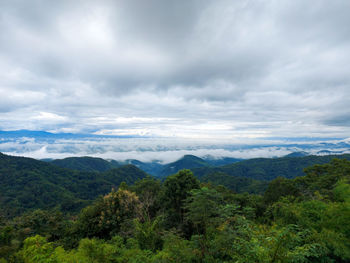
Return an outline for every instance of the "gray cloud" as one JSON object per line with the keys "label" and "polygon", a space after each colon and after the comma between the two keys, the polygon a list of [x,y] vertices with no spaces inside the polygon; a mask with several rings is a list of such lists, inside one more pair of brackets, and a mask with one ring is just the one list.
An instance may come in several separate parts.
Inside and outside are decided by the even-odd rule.
{"label": "gray cloud", "polygon": [[0,107],[0,129],[16,129],[25,128],[57,131],[146,134],[156,136],[223,138],[274,136],[334,136],[347,137],[350,131],[347,117],[350,94],[350,29],[349,3],[342,1],[272,1],[165,1],[157,0],[135,1],[18,1],[0,1]]}

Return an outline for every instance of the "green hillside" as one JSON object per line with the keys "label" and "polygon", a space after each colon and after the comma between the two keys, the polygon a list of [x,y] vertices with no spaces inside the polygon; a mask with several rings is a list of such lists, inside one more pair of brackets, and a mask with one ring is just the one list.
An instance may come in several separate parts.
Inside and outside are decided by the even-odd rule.
{"label": "green hillside", "polygon": [[95,199],[99,195],[108,193],[113,187],[117,187],[123,181],[130,184],[137,180],[145,177],[146,173],[132,165],[128,165],[113,169],[103,173],[93,172],[83,172],[75,170],[64,169],[48,163],[29,158],[8,156],[0,153],[0,215],[9,217],[20,214],[30,209],[43,208],[52,208],[58,206],[65,211],[76,211],[86,205],[88,201]]}
{"label": "green hillside", "polygon": [[267,188],[269,182],[262,180],[255,180],[250,178],[238,176],[231,176],[226,174],[222,172],[213,173],[207,174],[199,178],[200,182],[208,182],[212,183],[216,185],[220,185],[224,186],[237,193],[243,193],[245,192],[253,194],[263,194]]}
{"label": "green hillside", "polygon": [[163,168],[164,167],[161,163],[157,161],[149,162],[142,162],[138,160],[133,159],[129,159],[120,163],[125,164],[130,164],[134,165],[147,173],[154,176],[157,176]]}
{"label": "green hillside", "polygon": [[221,166],[230,164],[242,161],[245,159],[232,158],[230,157],[216,158],[209,156],[207,156],[202,159],[212,166]]}
{"label": "green hillside", "polygon": [[84,156],[86,157],[70,157],[62,159],[58,159],[51,161],[51,163],[57,166],[64,168],[82,171],[101,172],[102,172],[121,166],[115,161],[110,161],[110,162],[101,158],[90,157]]}
{"label": "green hillside", "polygon": [[208,167],[211,165],[202,159],[193,155],[185,155],[184,157],[177,161],[165,165],[159,173],[158,176],[163,177],[168,176],[172,174],[174,174],[183,169],[191,169],[201,167]]}
{"label": "green hillside", "polygon": [[230,176],[244,177],[259,180],[264,180],[269,181],[280,176],[287,178],[293,178],[304,175],[303,169],[316,164],[324,164],[329,162],[335,158],[350,160],[350,154],[345,154],[341,155],[313,156],[293,157],[271,158],[258,158],[246,160],[228,165],[216,167],[202,167],[193,169],[194,174],[199,178],[212,174],[218,173],[218,172],[226,174]]}

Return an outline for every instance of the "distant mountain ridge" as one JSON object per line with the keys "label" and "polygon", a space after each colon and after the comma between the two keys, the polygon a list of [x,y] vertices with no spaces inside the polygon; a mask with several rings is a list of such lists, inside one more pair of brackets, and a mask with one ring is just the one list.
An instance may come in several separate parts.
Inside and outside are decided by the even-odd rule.
{"label": "distant mountain ridge", "polygon": [[209,167],[210,165],[204,160],[196,156],[192,155],[185,155],[184,157],[174,162],[164,165],[158,176],[163,177],[165,177],[169,175],[174,174],[183,169],[190,169],[202,167]]}
{"label": "distant mountain ridge", "polygon": [[43,161],[49,162],[53,164],[62,168],[66,168],[80,171],[101,172],[107,171],[114,168],[117,168],[123,165],[133,165],[137,167],[147,173],[151,175],[157,176],[163,167],[163,165],[157,162],[142,162],[134,159],[130,159],[123,161],[107,160],[100,158],[85,156],[81,157],[70,157],[62,159],[43,159]]}
{"label": "distant mountain ridge", "polygon": [[48,160],[44,160],[46,161],[63,168],[65,168],[82,171],[95,171],[102,172],[106,171],[110,169],[116,168],[122,165],[130,164],[134,165],[140,169],[151,175],[158,177],[165,177],[176,173],[180,170],[185,169],[190,169],[202,167],[217,166],[227,164],[229,164],[243,160],[229,157],[218,159],[211,157],[200,158],[196,156],[192,155],[185,155],[177,161],[170,163],[164,165],[157,161],[149,162],[142,162],[138,160],[132,159],[125,160],[125,161],[107,160],[100,158],[84,156],[82,157],[70,157],[62,159]]}
{"label": "distant mountain ridge", "polygon": [[138,160],[133,159],[129,159],[122,162],[120,162],[118,163],[125,164],[130,164],[134,165],[147,173],[154,176],[158,176],[164,165],[162,165],[159,161],[147,162],[142,162]]}
{"label": "distant mountain ridge", "polygon": [[293,152],[289,154],[284,156],[285,157],[302,157],[310,155],[309,153],[302,151],[300,152]]}
{"label": "distant mountain ridge", "polygon": [[329,163],[333,158],[345,159],[350,160],[350,154],[343,154],[341,155],[331,155],[319,156],[311,155],[296,157],[289,157],[291,156],[276,158],[257,158],[245,160],[231,164],[217,167],[202,167],[193,169],[194,174],[199,178],[216,173],[226,174],[228,176],[244,177],[256,180],[264,180],[269,181],[278,177],[293,178],[304,175],[303,169],[312,165]]}
{"label": "distant mountain ridge", "polygon": [[104,172],[114,168],[117,168],[121,166],[118,162],[114,160],[108,161],[101,158],[91,157],[85,156],[83,157],[70,157],[62,159],[56,159],[49,162],[53,164],[60,167],[75,170],[81,171],[100,172]]}
{"label": "distant mountain ridge", "polygon": [[237,192],[263,193],[269,182],[277,177],[293,178],[304,175],[303,169],[316,164],[325,164],[335,158],[346,159],[350,160],[350,154],[317,156],[310,155],[297,157],[265,158],[259,158],[244,160],[221,166],[214,166],[204,159],[191,155],[187,155],[175,162],[163,165],[157,162],[153,163],[145,163],[135,160],[129,160],[125,162],[109,161],[99,158],[89,157],[77,157],[45,162],[29,158],[11,156],[0,153],[0,216],[6,217],[20,214],[28,210],[38,208],[52,208],[57,206],[66,211],[77,211],[99,195],[108,193],[112,187],[118,187],[120,183],[124,181],[129,184],[146,177],[147,173],[140,168],[156,170],[158,176],[167,176],[183,169],[191,169],[196,177],[204,182],[210,182],[214,184],[221,184]]}
{"label": "distant mountain ridge", "polygon": [[219,158],[215,158],[212,156],[206,156],[202,158],[202,159],[212,166],[220,166],[234,163],[239,162],[244,160],[245,159],[239,158],[225,157]]}
{"label": "distant mountain ridge", "polygon": [[61,167],[82,171],[97,171],[102,172],[127,164],[131,164],[151,175],[163,178],[176,173],[180,170],[185,169],[189,169],[193,170],[196,176],[200,178],[206,175],[217,173],[225,174],[231,176],[244,177],[256,180],[271,180],[279,176],[288,178],[292,178],[303,175],[303,169],[314,164],[323,164],[328,162],[334,158],[342,158],[349,159],[350,154],[333,155],[329,154],[320,156],[310,155],[305,152],[294,152],[283,157],[275,158],[256,158],[245,160],[233,158],[212,159],[207,157],[203,158],[192,155],[186,155],[174,162],[162,165],[160,162],[142,162],[134,159],[125,161],[105,160],[100,158],[90,157],[73,157],[51,161],[51,163]]}

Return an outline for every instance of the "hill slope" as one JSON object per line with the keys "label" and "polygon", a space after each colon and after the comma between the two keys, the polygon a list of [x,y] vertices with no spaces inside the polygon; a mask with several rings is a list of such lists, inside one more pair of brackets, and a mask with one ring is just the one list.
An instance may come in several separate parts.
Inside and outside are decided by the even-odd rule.
{"label": "hill slope", "polygon": [[179,160],[172,163],[170,163],[164,166],[159,173],[158,176],[164,177],[169,175],[174,174],[183,169],[190,169],[202,167],[208,167],[211,165],[202,159],[193,155],[185,155],[184,157]]}
{"label": "hill slope", "polygon": [[60,167],[65,168],[82,171],[86,171],[103,172],[120,166],[117,161],[112,161],[110,162],[101,158],[90,157],[84,156],[86,157],[70,157],[62,159],[57,159],[50,162],[55,165]]}
{"label": "hill slope", "polygon": [[238,162],[245,160],[243,159],[234,158],[228,157],[218,158],[214,158],[210,156],[207,156],[203,158],[203,160],[212,166],[221,166],[230,164]]}
{"label": "hill slope", "polygon": [[129,159],[121,163],[124,164],[130,164],[134,165],[147,173],[154,176],[157,176],[163,168],[163,165],[158,162],[159,161],[147,162],[142,162],[138,160],[133,159]]}
{"label": "hill slope", "polygon": [[103,173],[95,172],[83,172],[75,170],[64,169],[48,163],[29,158],[8,156],[0,153],[0,215],[8,217],[20,214],[29,209],[44,208],[50,208],[58,206],[65,211],[76,211],[98,196],[99,195],[109,193],[112,187],[116,187],[123,181],[129,184],[133,183],[137,180],[146,177],[147,174],[133,165],[128,165],[113,169]]}
{"label": "hill slope", "polygon": [[225,174],[231,176],[245,177],[257,180],[264,180],[269,181],[274,179],[279,176],[287,178],[293,178],[304,175],[303,169],[312,165],[329,163],[333,158],[345,159],[350,160],[350,154],[344,154],[342,155],[312,156],[272,158],[259,158],[251,159],[219,167],[204,167],[193,169],[194,174],[199,178],[212,174],[219,173]]}

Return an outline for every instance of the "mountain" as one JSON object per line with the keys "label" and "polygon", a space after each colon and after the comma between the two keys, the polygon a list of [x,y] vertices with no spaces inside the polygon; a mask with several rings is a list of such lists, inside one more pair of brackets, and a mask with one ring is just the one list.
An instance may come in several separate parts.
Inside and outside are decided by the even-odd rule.
{"label": "mountain", "polygon": [[295,157],[267,158],[258,158],[246,160],[228,165],[217,167],[202,167],[193,169],[194,174],[199,178],[216,173],[222,173],[231,176],[245,177],[257,180],[264,180],[269,181],[274,179],[279,176],[287,178],[293,178],[304,175],[303,169],[312,165],[329,163],[333,158],[345,159],[350,160],[350,154],[344,154],[342,155],[311,156]]}
{"label": "mountain", "polygon": [[100,195],[110,192],[113,187],[118,187],[120,183],[124,181],[128,184],[132,183],[147,176],[145,172],[132,165],[127,165],[112,169],[105,172],[84,172],[76,170],[65,169],[49,163],[29,158],[9,156],[0,153],[0,216],[11,217],[32,209],[42,208],[43,209],[58,207],[64,211],[77,211]]}
{"label": "mountain", "polygon": [[62,159],[58,159],[51,161],[51,163],[57,166],[64,168],[82,171],[103,172],[111,169],[119,167],[120,165],[119,163],[113,160],[112,161],[108,161],[101,158],[89,157],[69,157]]}
{"label": "mountain", "polygon": [[302,151],[300,152],[293,152],[283,157],[302,157],[310,155],[306,152]]}
{"label": "mountain", "polygon": [[49,137],[54,135],[55,134],[51,133],[44,131],[38,131],[24,130],[6,131],[1,131],[0,129],[0,136],[3,138],[23,137]]}
{"label": "mountain", "polygon": [[157,176],[163,168],[163,166],[159,161],[147,162],[142,162],[138,160],[133,159],[129,159],[121,163],[126,164],[130,164],[134,165],[147,173],[154,176]]}
{"label": "mountain", "polygon": [[161,169],[158,175],[158,176],[163,177],[165,177],[169,175],[177,173],[179,170],[186,169],[190,169],[202,167],[210,167],[210,164],[208,163],[204,160],[200,158],[193,155],[185,155],[185,156],[177,161],[170,163],[166,165]]}
{"label": "mountain", "polygon": [[62,159],[42,159],[42,161],[49,162],[55,165],[60,167],[74,170],[96,172],[102,172],[107,171],[111,169],[116,168],[122,165],[131,164],[135,166],[149,174],[158,177],[165,177],[169,175],[173,174],[182,169],[191,169],[200,167],[219,166],[230,164],[241,161],[242,159],[233,158],[227,157],[219,159],[215,158],[211,156],[207,156],[202,159],[193,155],[186,155],[182,158],[174,162],[164,165],[158,161],[148,162],[142,162],[138,160],[134,159],[129,159],[124,161],[106,160],[101,158],[89,157],[70,157]]}
{"label": "mountain", "polygon": [[238,162],[242,161],[243,159],[234,158],[228,157],[219,158],[215,158],[211,156],[206,156],[202,159],[212,166],[221,166]]}
{"label": "mountain", "polygon": [[[201,167],[218,166],[224,164],[231,164],[242,160],[239,159],[231,158],[214,159],[213,157],[207,156],[202,159],[192,155],[186,155],[178,161],[165,165],[163,165],[158,162],[142,162],[134,159],[130,159],[122,162],[118,162],[113,160],[107,161],[101,158],[87,157],[72,157],[50,161],[51,163],[61,167],[80,171],[101,172],[109,171],[109,170],[122,165],[131,164],[137,167],[147,173],[156,176],[164,177],[173,174],[182,169],[192,169]],[[199,179],[203,182],[212,182],[216,184],[224,185],[234,191],[239,192],[259,193],[260,194],[264,192],[268,183],[264,181],[254,180],[250,178],[240,177],[233,177],[221,172],[206,175]]]}
{"label": "mountain", "polygon": [[157,177],[165,177],[169,175],[173,174],[183,169],[191,169],[200,167],[219,166],[233,163],[243,160],[239,159],[227,157],[219,159],[213,157],[208,155],[203,158],[203,159],[193,155],[186,155],[178,160],[174,162],[168,164],[162,165],[159,161],[147,162],[143,162],[133,159],[127,160],[123,162],[118,162],[121,164],[133,164],[147,173]]}

